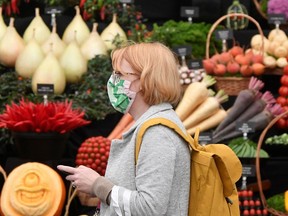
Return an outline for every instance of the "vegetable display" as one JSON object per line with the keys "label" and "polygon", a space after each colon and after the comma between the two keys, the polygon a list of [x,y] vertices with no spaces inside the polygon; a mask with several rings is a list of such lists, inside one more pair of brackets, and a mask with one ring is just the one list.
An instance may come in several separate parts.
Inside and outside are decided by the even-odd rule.
{"label": "vegetable display", "polygon": [[255,130],[260,130],[265,128],[272,118],[279,114],[283,112],[283,110],[280,105],[276,103],[274,96],[268,91],[261,93],[259,90],[263,88],[263,82],[256,78],[252,77],[250,81],[248,90],[242,90],[236,99],[234,103],[227,114],[227,116],[217,127],[213,132],[213,141],[217,143],[226,140],[239,136],[244,132],[236,129],[237,123],[252,123]]}
{"label": "vegetable display", "polygon": [[105,174],[107,164],[108,160],[111,142],[111,140],[101,136],[96,136],[98,137],[91,137],[87,139],[82,143],[78,149],[78,153],[77,153],[75,162],[77,166],[83,165],[91,168],[96,171],[101,175],[104,176]]}

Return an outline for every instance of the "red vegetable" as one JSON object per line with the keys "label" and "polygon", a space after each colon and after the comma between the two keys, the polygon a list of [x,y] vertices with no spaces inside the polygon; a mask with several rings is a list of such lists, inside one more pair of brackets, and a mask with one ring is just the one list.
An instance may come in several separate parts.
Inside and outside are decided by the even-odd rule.
{"label": "red vegetable", "polygon": [[279,95],[285,97],[287,97],[288,95],[288,86],[281,86],[279,89]]}
{"label": "red vegetable", "polygon": [[282,75],[280,79],[280,83],[285,86],[288,86],[288,75]]}

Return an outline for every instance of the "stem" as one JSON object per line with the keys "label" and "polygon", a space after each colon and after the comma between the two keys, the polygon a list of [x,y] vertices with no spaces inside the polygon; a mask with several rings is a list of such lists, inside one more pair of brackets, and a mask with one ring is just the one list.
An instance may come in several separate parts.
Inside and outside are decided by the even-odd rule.
{"label": "stem", "polygon": [[216,82],[215,78],[211,77],[213,76],[207,75],[205,76],[204,76],[201,82],[205,84],[206,87],[209,87],[215,84]]}
{"label": "stem", "polygon": [[266,104],[272,104],[276,102],[275,98],[274,97],[270,91],[266,91],[265,94],[264,92],[261,98],[262,100],[266,102]]}
{"label": "stem", "polygon": [[220,104],[225,102],[228,101],[229,96],[225,93],[225,91],[221,89],[222,90],[219,90],[215,96],[215,97],[218,101]]}

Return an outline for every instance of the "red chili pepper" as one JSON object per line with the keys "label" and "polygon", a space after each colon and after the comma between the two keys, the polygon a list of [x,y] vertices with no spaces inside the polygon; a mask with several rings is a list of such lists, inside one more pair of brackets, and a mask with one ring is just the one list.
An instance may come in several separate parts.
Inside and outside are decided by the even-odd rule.
{"label": "red chili pepper", "polygon": [[9,17],[11,14],[11,8],[10,4],[7,4],[5,7],[5,12]]}
{"label": "red chili pepper", "polygon": [[11,6],[12,12],[15,14],[19,13],[18,4],[17,6],[18,2],[17,0],[11,0],[11,4],[10,2]]}
{"label": "red chili pepper", "polygon": [[101,20],[105,20],[105,8],[106,10],[105,6],[102,6],[100,10],[100,16]]}
{"label": "red chili pepper", "polygon": [[79,4],[79,7],[82,8],[83,8],[86,1],[87,0],[81,0]]}
{"label": "red chili pepper", "polygon": [[92,14],[88,13],[85,9],[83,12],[83,18],[85,21],[89,20],[92,16]]}

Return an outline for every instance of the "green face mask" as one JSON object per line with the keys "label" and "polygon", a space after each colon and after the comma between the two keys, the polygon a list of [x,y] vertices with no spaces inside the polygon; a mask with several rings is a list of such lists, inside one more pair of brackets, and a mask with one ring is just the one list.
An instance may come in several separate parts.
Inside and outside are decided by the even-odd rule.
{"label": "green face mask", "polygon": [[109,80],[108,79],[107,86],[108,96],[111,104],[114,108],[116,110],[122,113],[127,113],[129,110],[135,99],[137,93],[129,89],[131,82],[126,80],[115,80],[115,78],[112,74]]}

